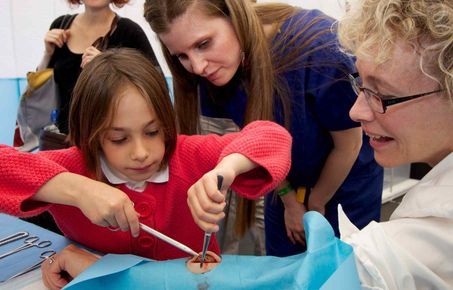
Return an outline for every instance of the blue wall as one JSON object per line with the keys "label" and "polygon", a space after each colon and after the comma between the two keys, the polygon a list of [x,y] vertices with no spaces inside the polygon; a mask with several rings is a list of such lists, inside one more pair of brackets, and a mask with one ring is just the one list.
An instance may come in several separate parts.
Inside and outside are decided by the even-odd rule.
{"label": "blue wall", "polygon": [[12,145],[13,141],[13,137],[18,104],[21,93],[24,89],[26,85],[26,80],[22,78],[20,79],[0,79],[0,144]]}

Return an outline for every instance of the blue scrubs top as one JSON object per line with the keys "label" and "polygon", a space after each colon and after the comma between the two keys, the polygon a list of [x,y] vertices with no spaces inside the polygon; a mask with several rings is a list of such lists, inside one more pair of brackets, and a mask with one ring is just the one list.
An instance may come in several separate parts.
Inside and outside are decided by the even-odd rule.
{"label": "blue scrubs top", "polygon": [[[292,166],[287,179],[294,188],[302,186],[310,188],[315,185],[328,155],[332,149],[333,142],[329,132],[344,130],[361,126],[349,118],[349,111],[355,101],[356,97],[347,78],[347,74],[355,71],[353,60],[340,51],[335,33],[329,31],[319,35],[305,46],[307,54],[302,58],[299,68],[283,73],[290,89],[291,107],[291,118],[289,130],[293,138],[292,155]],[[382,188],[383,184],[383,170],[375,161],[368,137],[364,135],[363,144],[358,157],[346,179],[326,206],[326,217],[338,235],[337,205],[341,203],[347,215],[357,227],[362,228],[373,220],[379,221],[380,217]],[[301,245],[293,245],[287,237],[284,220],[284,207],[280,199],[269,193],[266,197],[265,211],[266,249],[268,255],[285,256],[299,253],[305,250]],[[216,100],[208,96],[205,86],[201,82],[200,89],[200,100],[202,114],[207,117],[232,119],[239,127],[243,127],[247,97],[240,84],[232,91],[232,95],[225,100]],[[282,54],[285,54],[295,46],[303,45],[304,41],[320,31],[329,30],[335,21],[317,10],[301,10],[298,14],[285,22],[281,28],[282,32],[294,33],[298,29],[305,29],[304,36],[293,44],[288,44]],[[275,110],[275,120],[283,125],[283,120],[280,107],[276,101]],[[273,40],[277,42],[284,33],[278,33]],[[310,23],[319,17],[323,19],[314,25]]]}

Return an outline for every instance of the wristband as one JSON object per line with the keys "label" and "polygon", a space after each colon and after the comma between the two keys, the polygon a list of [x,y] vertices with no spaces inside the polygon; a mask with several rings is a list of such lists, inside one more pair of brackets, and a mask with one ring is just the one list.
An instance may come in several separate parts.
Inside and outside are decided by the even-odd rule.
{"label": "wristband", "polygon": [[306,188],[304,187],[299,187],[298,189],[297,187],[296,196],[296,200],[300,203],[304,204],[305,200],[306,192]]}
{"label": "wristband", "polygon": [[278,191],[277,189],[277,194],[281,197],[285,195],[294,190],[289,183],[287,185],[282,188],[281,187]]}

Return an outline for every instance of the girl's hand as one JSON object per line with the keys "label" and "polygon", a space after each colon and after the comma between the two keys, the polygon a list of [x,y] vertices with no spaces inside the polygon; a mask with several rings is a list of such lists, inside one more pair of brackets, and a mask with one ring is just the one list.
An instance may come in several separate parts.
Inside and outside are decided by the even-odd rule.
{"label": "girl's hand", "polygon": [[[223,210],[226,204],[225,199],[226,192],[234,180],[236,176],[233,170],[222,170],[217,168],[207,173],[199,180],[188,189],[188,204],[195,222],[199,227],[208,232],[217,232],[219,229],[217,223],[226,216]],[[219,175],[223,176],[223,181],[221,190],[219,191],[217,185],[218,180],[217,177]]]}
{"label": "girl's hand", "polygon": [[54,255],[43,263],[41,267],[42,275],[42,280],[45,286],[50,289],[60,289],[98,260],[97,256],[79,248],[71,244],[64,248],[61,252]]}
{"label": "girl's hand", "polygon": [[100,226],[109,227],[118,227],[125,231],[130,230],[133,236],[137,237],[139,233],[139,226],[138,215],[135,210],[132,202],[126,194],[118,189],[102,182],[94,180],[84,176],[68,172],[62,172],[48,180],[35,194],[32,198],[35,200],[52,203],[74,206],[80,209],[85,216],[93,223]]}
{"label": "girl's hand", "polygon": [[88,63],[96,56],[102,52],[92,46],[91,46],[87,48],[82,56],[81,68],[85,68],[83,67]]}
{"label": "girl's hand", "polygon": [[46,34],[44,39],[45,45],[45,50],[47,55],[51,55],[54,53],[55,47],[56,45],[60,48],[66,43],[70,36],[70,32],[68,28],[67,30],[61,29],[50,29]]}
{"label": "girl's hand", "polygon": [[77,195],[76,205],[91,222],[97,225],[106,227],[117,228],[119,227],[122,231],[126,231],[130,230],[133,236],[137,237],[139,233],[139,223],[138,218],[139,214],[135,211],[133,203],[125,193],[118,189],[104,183],[93,180],[90,180],[88,186],[83,193]]}

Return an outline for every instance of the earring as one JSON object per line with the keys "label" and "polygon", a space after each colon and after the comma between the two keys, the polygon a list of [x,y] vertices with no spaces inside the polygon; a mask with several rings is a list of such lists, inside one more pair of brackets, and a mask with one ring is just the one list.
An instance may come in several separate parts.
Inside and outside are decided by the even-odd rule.
{"label": "earring", "polygon": [[241,56],[241,65],[244,66],[245,64],[245,53],[242,49],[240,54]]}

